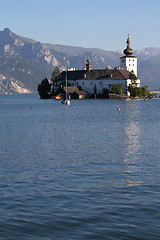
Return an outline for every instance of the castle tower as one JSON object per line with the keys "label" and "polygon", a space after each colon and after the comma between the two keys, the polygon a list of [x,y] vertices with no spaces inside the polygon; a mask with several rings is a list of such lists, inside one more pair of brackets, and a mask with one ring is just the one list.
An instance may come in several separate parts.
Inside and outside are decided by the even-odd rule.
{"label": "castle tower", "polygon": [[132,56],[133,52],[133,51],[130,46],[130,39],[128,34],[128,38],[126,44],[127,42],[127,48],[122,52],[126,55],[120,58],[120,68],[123,69],[127,70],[131,72],[132,71],[134,71],[134,73],[137,77],[137,58],[136,56]]}
{"label": "castle tower", "polygon": [[91,70],[91,66],[89,57],[88,57],[86,66],[86,70],[90,71]]}

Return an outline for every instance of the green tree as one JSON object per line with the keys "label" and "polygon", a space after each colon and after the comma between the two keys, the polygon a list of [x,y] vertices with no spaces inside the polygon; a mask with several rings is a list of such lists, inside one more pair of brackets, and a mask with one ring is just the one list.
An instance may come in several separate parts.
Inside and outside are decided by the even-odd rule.
{"label": "green tree", "polygon": [[130,79],[133,80],[137,80],[137,76],[135,75],[133,69],[130,73]]}
{"label": "green tree", "polygon": [[123,93],[122,86],[121,84],[114,84],[110,85],[112,86],[111,94],[116,94],[121,95]]}
{"label": "green tree", "polygon": [[128,88],[129,93],[130,91],[131,97],[136,98],[137,97],[142,98],[146,97],[150,95],[150,91],[148,90],[148,86],[142,87],[137,87],[130,85]]}
{"label": "green tree", "polygon": [[148,86],[144,86],[146,87],[142,87],[142,92],[144,97],[146,97],[150,95],[150,91],[148,90]]}
{"label": "green tree", "polygon": [[54,82],[58,82],[60,73],[59,67],[58,69],[57,65],[52,73],[51,81],[54,83]]}
{"label": "green tree", "polygon": [[148,96],[149,96],[150,92],[148,89],[148,86],[142,87],[137,87],[137,78],[133,71],[131,71],[130,74],[131,83],[128,88],[129,93],[130,91],[130,96],[134,98],[138,97],[141,98]]}
{"label": "green tree", "polygon": [[109,90],[106,88],[104,88],[102,93],[102,97],[105,98],[107,98],[108,100],[109,96]]}
{"label": "green tree", "polygon": [[95,83],[94,85],[94,98],[96,99],[97,92],[97,88]]}
{"label": "green tree", "polygon": [[51,98],[52,94],[51,96],[51,87],[52,83],[51,85],[46,77],[45,79],[42,80],[41,84],[38,85],[38,92],[40,96],[40,98],[45,99]]}
{"label": "green tree", "polygon": [[53,72],[52,73],[51,80],[53,85],[52,92],[53,97],[55,94],[54,92],[57,92],[58,85],[57,87],[58,84],[57,84],[59,80],[60,75],[60,71],[58,67],[56,66]]}
{"label": "green tree", "polygon": [[130,73],[131,85],[133,86],[137,86],[137,76],[135,75],[133,69]]}

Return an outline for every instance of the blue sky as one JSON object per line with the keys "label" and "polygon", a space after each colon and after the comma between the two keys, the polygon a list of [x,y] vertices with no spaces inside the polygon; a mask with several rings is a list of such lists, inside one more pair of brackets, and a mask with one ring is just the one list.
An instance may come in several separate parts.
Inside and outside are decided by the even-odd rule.
{"label": "blue sky", "polygon": [[36,0],[0,0],[0,6],[1,10],[0,17],[0,31],[7,27],[13,32],[25,37],[28,37],[43,43],[61,44],[65,45],[85,47],[100,48],[106,50],[118,50],[122,51],[126,46],[126,40],[129,32],[130,35],[132,48],[138,50],[148,47],[160,47],[160,1],[158,0],[106,0]]}

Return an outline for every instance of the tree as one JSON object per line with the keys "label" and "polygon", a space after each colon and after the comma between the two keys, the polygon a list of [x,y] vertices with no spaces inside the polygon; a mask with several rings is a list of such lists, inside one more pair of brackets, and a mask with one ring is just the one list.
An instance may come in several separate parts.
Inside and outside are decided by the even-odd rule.
{"label": "tree", "polygon": [[60,71],[58,67],[56,66],[53,72],[52,73],[51,81],[53,82],[53,83],[58,81],[59,79]]}
{"label": "tree", "polygon": [[112,86],[111,94],[115,94],[120,95],[123,93],[122,86],[121,84],[114,84],[110,85]]}
{"label": "tree", "polygon": [[150,95],[150,91],[148,90],[148,86],[142,87],[137,87],[130,85],[128,88],[129,93],[130,91],[131,97],[136,98],[137,97],[142,98],[146,97]]}
{"label": "tree", "polygon": [[135,75],[133,69],[130,73],[131,85],[133,86],[137,86],[137,76]]}
{"label": "tree", "polygon": [[53,97],[54,95],[55,90],[57,93],[57,82],[59,81],[60,71],[58,67],[57,68],[57,65],[52,73],[52,75],[51,80],[53,85],[52,92]]}
{"label": "tree", "polygon": [[148,90],[148,86],[147,85],[144,87],[142,87],[142,92],[144,97],[148,97],[150,95],[150,91]]}
{"label": "tree", "polygon": [[51,87],[52,83],[51,85],[46,77],[45,79],[42,80],[41,84],[38,85],[38,92],[40,96],[40,98],[45,99],[51,98],[52,94],[51,96]]}
{"label": "tree", "polygon": [[137,87],[137,76],[135,75],[133,69],[130,73],[131,84],[129,85],[128,90],[130,92],[130,96],[134,98],[137,97],[141,98],[146,97],[150,95],[150,91],[148,90],[148,86],[142,87]]}
{"label": "tree", "polygon": [[109,90],[106,88],[104,88],[102,93],[102,97],[105,98],[107,98],[108,100],[109,96]]}

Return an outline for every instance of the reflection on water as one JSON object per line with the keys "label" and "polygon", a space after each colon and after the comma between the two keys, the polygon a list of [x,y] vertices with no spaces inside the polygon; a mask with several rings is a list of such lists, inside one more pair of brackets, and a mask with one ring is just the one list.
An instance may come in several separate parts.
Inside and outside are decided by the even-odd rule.
{"label": "reflection on water", "polygon": [[125,160],[136,160],[137,158],[136,152],[137,154],[139,147],[139,134],[140,128],[139,130],[138,122],[133,121],[128,124],[127,125],[125,130],[126,132],[126,141],[128,146],[126,147]]}
{"label": "reflection on water", "polygon": [[138,103],[136,106],[133,104],[127,104],[126,111],[127,112],[126,117],[125,125],[126,139],[127,147],[126,149],[125,160],[135,160],[137,159],[137,155],[136,154],[138,151],[140,143],[139,142],[139,136],[140,132],[139,123],[139,118],[140,112],[138,105],[137,107]]}
{"label": "reflection on water", "polygon": [[[126,113],[125,128],[125,132],[126,136],[125,139],[125,143],[126,147],[125,148],[124,159],[125,165],[124,174],[125,178],[123,178],[123,181],[126,181],[126,185],[131,186],[139,185],[143,183],[137,176],[138,176],[140,169],[140,168],[137,163],[138,159],[138,153],[140,144],[139,139],[140,131],[139,124],[139,120],[138,118],[140,114],[138,104],[135,107],[134,101],[133,104],[127,104],[126,109]],[[127,175],[127,179],[126,177]]]}

